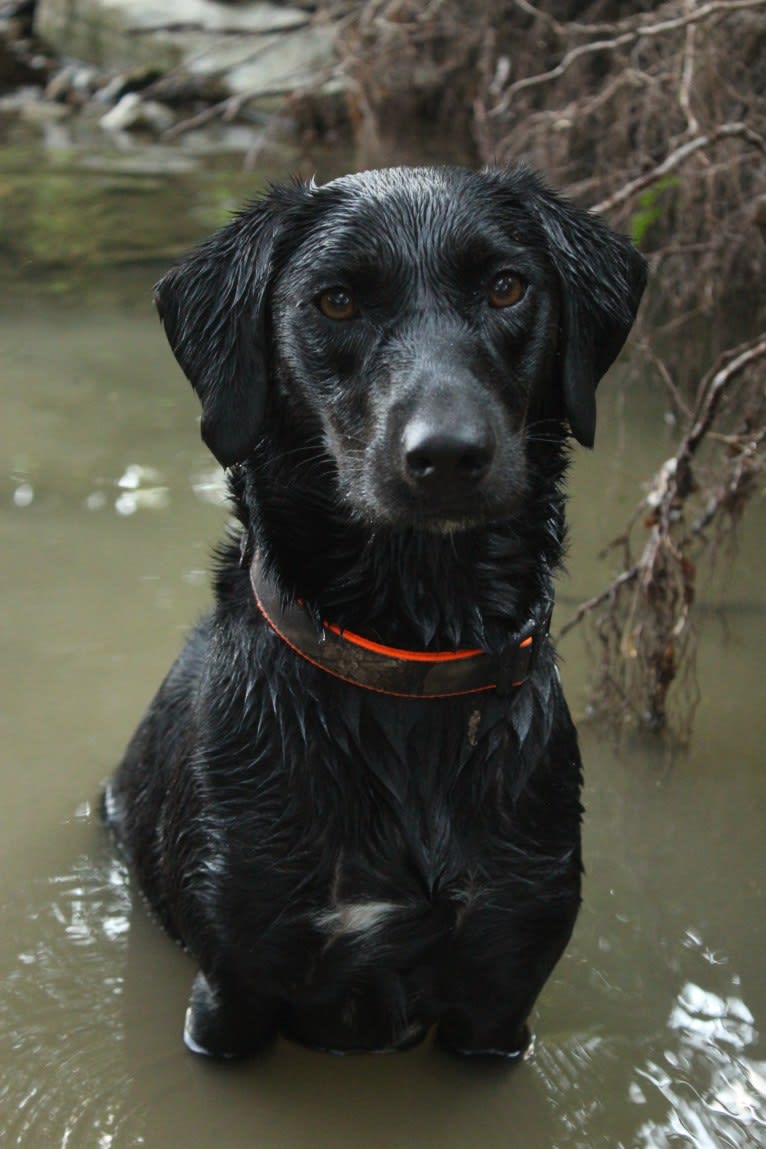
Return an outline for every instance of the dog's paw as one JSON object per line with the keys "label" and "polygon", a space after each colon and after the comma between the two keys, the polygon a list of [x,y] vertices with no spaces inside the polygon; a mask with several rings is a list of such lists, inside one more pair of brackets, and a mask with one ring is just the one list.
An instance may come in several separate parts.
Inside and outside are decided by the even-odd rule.
{"label": "dog's paw", "polygon": [[113,829],[119,828],[122,820],[122,811],[121,806],[115,794],[112,781],[110,780],[105,783],[100,796],[100,812],[102,819],[106,825]]}
{"label": "dog's paw", "polygon": [[196,1036],[194,1013],[191,1006],[186,1009],[183,1036],[184,1044],[193,1054],[224,1060],[235,1059],[243,1055],[236,1052],[209,1048],[203,1045]]}
{"label": "dog's paw", "polygon": [[100,795],[99,810],[102,821],[112,836],[124,860],[130,864],[132,858],[126,826],[126,814],[124,800],[117,790],[114,781],[110,779],[105,783]]}
{"label": "dog's paw", "polygon": [[195,1054],[222,1060],[230,1060],[251,1056],[258,1052],[275,1036],[276,1030],[272,1011],[254,1008],[239,1001],[227,1003],[219,991],[213,989],[201,970],[195,978],[185,1018],[183,1037],[185,1046]]}
{"label": "dog's paw", "polygon": [[508,1063],[518,1063],[531,1057],[534,1050],[534,1037],[525,1025],[508,1044],[497,1040],[497,1035],[484,1041],[478,1039],[474,1042],[461,1044],[450,1041],[450,1034],[437,1029],[436,1042],[440,1048],[451,1055],[463,1058],[472,1058],[502,1060]]}

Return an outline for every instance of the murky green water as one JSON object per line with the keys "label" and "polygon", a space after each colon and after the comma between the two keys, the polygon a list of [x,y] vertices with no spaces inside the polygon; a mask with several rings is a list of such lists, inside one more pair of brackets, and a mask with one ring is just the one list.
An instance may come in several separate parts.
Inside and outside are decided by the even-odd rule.
{"label": "murky green water", "polygon": [[[455,1062],[426,1046],[399,1056],[336,1059],[282,1043],[256,1063],[220,1067],[192,1057],[181,1044],[182,1019],[193,967],[148,919],[94,814],[96,796],[190,624],[207,602],[207,555],[225,520],[215,467],[198,442],[196,402],[173,362],[151,308],[151,284],[160,268],[146,259],[147,244],[170,232],[184,240],[210,190],[209,174],[163,175],[146,193],[116,194],[114,216],[104,232],[119,245],[131,218],[136,228],[130,265],[106,274],[102,235],[97,257],[76,256],[72,231],[40,262],[36,287],[8,273],[1,306],[0,547],[2,723],[0,742],[0,1144],[35,1149],[220,1149],[443,1149],[635,1149],[748,1147],[766,1144],[766,867],[763,674],[765,513],[762,499],[746,519],[737,573],[706,613],[700,672],[702,699],[691,753],[669,770],[650,750],[635,747],[621,757],[584,726],[587,790],[585,903],[572,944],[538,1004],[535,1055],[515,1071]],[[592,556],[628,517],[638,483],[672,448],[659,401],[612,378],[603,388],[597,452],[577,457],[572,484],[572,552],[558,621],[567,618],[567,604],[597,589],[605,573]],[[577,636],[563,642],[564,676],[574,710],[583,708],[585,661]],[[32,234],[6,213],[2,250],[32,261]],[[78,196],[99,203],[98,183],[82,169]],[[28,186],[46,175],[15,164]],[[7,205],[16,193],[7,169],[2,184]]]}

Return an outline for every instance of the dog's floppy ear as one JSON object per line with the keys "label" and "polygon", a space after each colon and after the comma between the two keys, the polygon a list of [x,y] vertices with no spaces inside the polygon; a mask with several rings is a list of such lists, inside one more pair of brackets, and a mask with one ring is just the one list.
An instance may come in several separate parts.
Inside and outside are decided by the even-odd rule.
{"label": "dog's floppy ear", "polygon": [[598,216],[578,208],[535,180],[536,187],[530,205],[544,232],[549,254],[558,274],[561,288],[561,376],[566,411],[572,432],[581,444],[591,447],[595,438],[596,416],[595,392],[597,384],[619,353],[633,324],[646,282],[646,261],[628,238],[612,231]]}
{"label": "dog's floppy ear", "polygon": [[236,215],[232,221],[195,249],[184,261],[169,271],[155,287],[155,302],[173,352],[202,403],[202,439],[224,467],[244,459],[255,445],[264,409],[269,371],[268,358],[267,299],[275,246],[291,203],[303,195],[303,188],[274,187],[268,195]]}

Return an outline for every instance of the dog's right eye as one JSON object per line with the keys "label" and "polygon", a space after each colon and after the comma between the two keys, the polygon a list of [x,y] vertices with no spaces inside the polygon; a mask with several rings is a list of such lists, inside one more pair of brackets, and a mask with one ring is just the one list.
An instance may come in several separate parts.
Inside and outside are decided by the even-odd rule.
{"label": "dog's right eye", "polygon": [[320,311],[326,318],[336,321],[343,321],[355,318],[358,314],[358,307],[353,297],[343,289],[335,288],[322,292],[316,299],[316,303]]}
{"label": "dog's right eye", "polygon": [[526,284],[519,276],[511,272],[501,272],[491,283],[488,294],[488,299],[491,306],[496,309],[503,309],[514,306],[523,298],[526,292]]}

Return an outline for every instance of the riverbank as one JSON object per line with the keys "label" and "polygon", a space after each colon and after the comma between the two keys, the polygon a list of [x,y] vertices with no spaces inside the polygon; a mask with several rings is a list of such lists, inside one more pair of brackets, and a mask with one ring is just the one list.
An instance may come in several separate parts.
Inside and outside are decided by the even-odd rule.
{"label": "riverbank", "polygon": [[215,0],[177,0],[171,10],[150,0],[24,0],[0,6],[0,121],[18,120],[40,126],[80,119],[109,135],[128,133],[150,135],[168,143],[208,123],[239,124],[256,132],[299,133],[333,139],[347,118],[335,46],[336,19],[328,12],[319,12],[316,4],[220,3]]}

